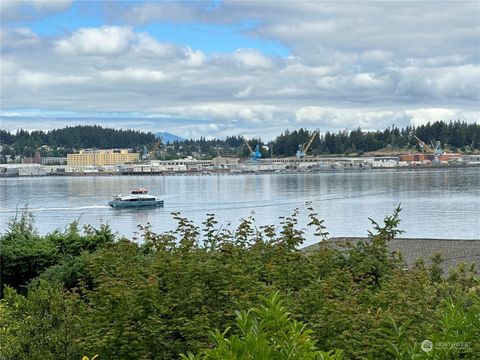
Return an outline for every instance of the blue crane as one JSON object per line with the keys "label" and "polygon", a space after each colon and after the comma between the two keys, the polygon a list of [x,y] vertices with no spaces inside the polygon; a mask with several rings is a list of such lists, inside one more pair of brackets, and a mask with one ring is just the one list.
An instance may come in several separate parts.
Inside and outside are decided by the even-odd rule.
{"label": "blue crane", "polygon": [[299,159],[300,159],[306,156],[306,154],[316,136],[318,132],[318,130],[314,132],[313,132],[308,143],[306,147],[305,148],[305,144],[300,144],[298,145],[298,149],[296,153],[296,157]]}
{"label": "blue crane", "polygon": [[245,143],[250,153],[250,157],[252,159],[250,160],[257,161],[261,158],[262,155],[260,151],[260,146],[258,143],[255,147],[255,150],[252,149],[245,137],[243,137]]}

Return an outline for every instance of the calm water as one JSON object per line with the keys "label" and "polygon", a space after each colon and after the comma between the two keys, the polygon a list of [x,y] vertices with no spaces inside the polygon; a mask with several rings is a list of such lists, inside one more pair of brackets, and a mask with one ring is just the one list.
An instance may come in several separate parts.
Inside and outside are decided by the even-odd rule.
{"label": "calm water", "polygon": [[[305,202],[310,201],[325,223],[331,236],[365,236],[371,227],[368,217],[380,221],[400,203],[402,207],[400,228],[405,230],[404,237],[480,239],[480,168],[464,169],[414,170],[398,170],[310,174],[239,175],[235,176],[192,176],[152,177],[148,176],[11,178],[0,180],[1,199],[0,230],[4,232],[9,219],[14,216],[17,206],[21,209],[27,202],[30,211],[34,214],[38,231],[43,234],[62,228],[78,218],[81,224],[90,224],[97,227],[100,223],[107,223],[118,233],[131,237],[135,232],[138,224],[151,223],[156,233],[173,229],[176,224],[169,213],[177,210],[200,226],[207,213],[215,213],[220,226],[235,226],[240,219],[253,213],[257,226],[268,224],[279,224],[279,216],[289,216],[295,208],[300,208],[300,224],[307,223]],[[113,209],[106,206],[112,194],[128,193],[133,187],[147,187],[151,193],[165,199],[165,208],[141,209]]]}

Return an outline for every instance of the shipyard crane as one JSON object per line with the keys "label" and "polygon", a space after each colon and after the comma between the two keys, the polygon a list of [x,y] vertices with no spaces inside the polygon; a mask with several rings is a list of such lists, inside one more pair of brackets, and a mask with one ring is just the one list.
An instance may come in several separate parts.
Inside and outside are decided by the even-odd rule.
{"label": "shipyard crane", "polygon": [[256,161],[258,161],[261,157],[262,155],[260,151],[260,147],[258,143],[256,146],[254,151],[244,136],[243,139],[250,153],[250,156],[251,160]]}
{"label": "shipyard crane", "polygon": [[423,141],[414,134],[413,135],[413,136],[417,141],[422,151],[432,151],[434,150]]}
{"label": "shipyard crane", "polygon": [[433,153],[434,157],[433,162],[435,164],[439,164],[440,162],[440,158],[443,152],[440,141],[436,141],[434,145],[434,141],[431,142],[431,146],[428,145],[414,134],[413,133],[413,137],[417,140],[422,151],[426,152]]}
{"label": "shipyard crane", "polygon": [[[440,158],[443,152],[442,148],[441,147],[441,143],[440,141],[436,141],[434,149],[434,162],[435,164],[439,164],[440,162]],[[433,146],[433,141],[432,143],[432,148]]]}
{"label": "shipyard crane", "polygon": [[474,145],[475,143],[473,139],[471,143],[469,146],[466,146],[466,150],[471,152],[474,151],[475,151]]}
{"label": "shipyard crane", "polygon": [[146,146],[143,147],[142,160],[144,160],[145,161],[150,159],[150,154]]}
{"label": "shipyard crane", "polygon": [[162,138],[160,137],[155,141],[152,152],[152,158],[157,158],[157,157],[160,152],[163,157],[164,155],[162,149]]}
{"label": "shipyard crane", "polygon": [[318,129],[317,131],[314,131],[310,138],[308,143],[306,147],[305,148],[305,144],[300,144],[298,145],[298,149],[296,153],[296,157],[300,159],[306,156],[307,152],[309,149],[315,138],[318,133]]}
{"label": "shipyard crane", "polygon": [[443,152],[442,148],[441,147],[441,143],[440,141],[436,141],[434,145],[434,143],[432,140],[431,145],[434,150],[434,153],[437,154],[441,155]]}

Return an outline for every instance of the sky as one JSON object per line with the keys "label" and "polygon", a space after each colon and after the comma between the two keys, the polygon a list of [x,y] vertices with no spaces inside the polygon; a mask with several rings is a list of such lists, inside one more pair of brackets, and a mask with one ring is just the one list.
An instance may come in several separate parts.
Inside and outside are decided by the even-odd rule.
{"label": "sky", "polygon": [[269,140],[285,130],[303,128],[335,131],[346,129],[376,130],[391,126],[419,125],[438,120],[480,122],[480,1],[241,1],[141,1],[1,0],[0,5],[1,22],[0,91],[0,118],[2,130],[46,130],[81,124],[98,124],[103,126],[156,132],[165,131],[188,138],[241,135]]}

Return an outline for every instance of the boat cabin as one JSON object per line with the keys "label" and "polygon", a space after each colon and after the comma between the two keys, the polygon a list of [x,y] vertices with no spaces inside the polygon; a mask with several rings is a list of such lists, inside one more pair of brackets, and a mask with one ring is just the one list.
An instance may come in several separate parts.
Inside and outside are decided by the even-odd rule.
{"label": "boat cabin", "polygon": [[148,193],[148,190],[146,189],[141,188],[139,189],[133,189],[131,192],[131,194],[136,195],[144,195]]}

